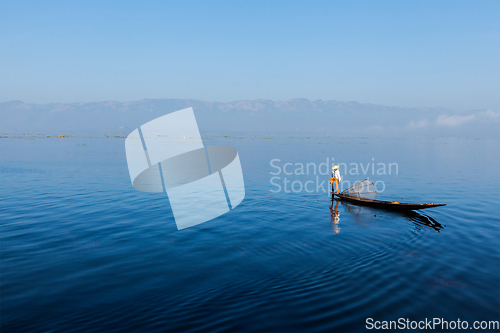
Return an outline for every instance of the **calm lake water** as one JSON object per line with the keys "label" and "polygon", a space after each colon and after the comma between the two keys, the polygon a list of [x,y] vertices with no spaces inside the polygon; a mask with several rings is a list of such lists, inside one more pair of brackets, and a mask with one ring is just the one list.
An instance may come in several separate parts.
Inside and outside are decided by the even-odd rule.
{"label": "calm lake water", "polygon": [[[384,320],[439,318],[450,321],[465,320],[469,322],[499,320],[500,307],[499,194],[500,184],[499,141],[472,139],[414,139],[303,137],[204,137],[205,144],[226,144],[238,149],[245,179],[246,197],[238,207],[217,219],[177,232],[166,194],[142,193],[132,189],[126,163],[123,138],[83,135],[61,138],[21,135],[0,139],[1,331],[142,331],[365,331],[365,319]],[[341,168],[344,180],[354,182],[367,177],[379,183],[379,197],[397,201],[447,203],[447,206],[406,214],[339,203],[337,220],[332,214],[336,204],[321,187],[321,181],[328,183],[329,176],[311,172],[307,175],[273,175],[278,168],[289,162],[287,171],[296,172],[297,163],[331,163],[331,158],[348,166],[348,174]],[[275,184],[287,179],[296,191],[279,191]],[[397,163],[397,168],[384,175],[379,164]],[[351,163],[357,163],[360,174],[355,174]],[[302,186],[310,180],[308,193]]]}

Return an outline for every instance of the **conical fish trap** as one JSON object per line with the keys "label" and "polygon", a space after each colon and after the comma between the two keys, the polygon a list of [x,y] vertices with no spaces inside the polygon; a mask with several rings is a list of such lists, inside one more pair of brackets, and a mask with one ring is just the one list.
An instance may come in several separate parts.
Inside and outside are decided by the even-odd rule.
{"label": "conical fish trap", "polygon": [[343,191],[341,194],[352,197],[357,198],[359,198],[371,200],[375,200],[377,193],[376,188],[372,181],[368,179],[364,179],[364,180]]}

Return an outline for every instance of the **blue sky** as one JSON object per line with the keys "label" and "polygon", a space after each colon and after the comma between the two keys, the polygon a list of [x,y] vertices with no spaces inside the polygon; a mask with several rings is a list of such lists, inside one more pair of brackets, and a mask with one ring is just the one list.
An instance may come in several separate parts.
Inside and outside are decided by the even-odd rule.
{"label": "blue sky", "polygon": [[317,1],[313,2],[275,1],[232,1],[0,1],[0,102],[16,99],[31,103],[103,101],[107,100],[128,101],[146,98],[188,98],[225,102],[244,99],[264,99],[282,100],[300,98],[348,101],[414,107],[444,107],[459,111],[475,109],[500,110],[500,1]]}

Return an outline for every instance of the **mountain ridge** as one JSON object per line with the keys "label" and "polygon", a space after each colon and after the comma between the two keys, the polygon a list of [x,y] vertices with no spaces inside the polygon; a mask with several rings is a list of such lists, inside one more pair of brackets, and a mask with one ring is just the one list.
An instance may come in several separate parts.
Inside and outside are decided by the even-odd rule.
{"label": "mountain ridge", "polygon": [[214,102],[191,99],[145,99],[137,101],[120,102],[111,100],[96,102],[30,104],[17,100],[0,103],[0,132],[8,133],[17,132],[102,132],[124,134],[151,120],[168,113],[193,106],[201,131],[213,133],[252,133],[330,135],[334,132],[338,135],[405,136],[453,136],[498,137],[496,130],[500,121],[500,112],[491,110],[475,110],[467,112],[457,112],[444,108],[416,108],[380,105],[353,101],[317,100],[313,101],[303,98],[297,98],[284,101],[275,101],[267,99],[243,100],[228,102]]}

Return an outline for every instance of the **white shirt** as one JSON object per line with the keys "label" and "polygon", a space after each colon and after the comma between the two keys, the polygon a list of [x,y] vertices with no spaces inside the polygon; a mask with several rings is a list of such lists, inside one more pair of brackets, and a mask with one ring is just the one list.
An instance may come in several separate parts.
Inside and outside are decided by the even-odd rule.
{"label": "white shirt", "polygon": [[341,177],[338,169],[336,170],[332,170],[333,177],[337,178],[339,181],[339,182],[341,181]]}

